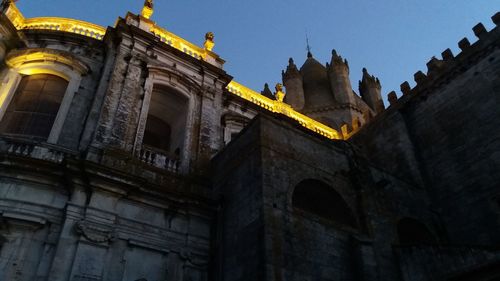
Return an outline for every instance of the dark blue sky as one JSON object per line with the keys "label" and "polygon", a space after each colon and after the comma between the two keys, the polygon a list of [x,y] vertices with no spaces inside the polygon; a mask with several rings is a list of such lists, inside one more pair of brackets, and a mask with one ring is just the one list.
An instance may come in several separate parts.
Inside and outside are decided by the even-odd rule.
{"label": "dark blue sky", "polygon": [[[353,89],[358,93],[357,82],[361,76],[363,67],[367,67],[370,73],[380,77],[384,95],[393,90],[399,91],[399,85],[407,79],[414,86],[413,74],[419,70],[426,72],[426,62],[433,56],[439,57],[442,51],[449,47],[456,55],[459,51],[456,43],[465,36],[472,42],[477,41],[470,28],[482,21],[489,31],[493,26],[490,17],[500,9],[500,0],[295,0],[184,0],[180,1],[166,0],[155,0],[155,13],[152,18],[157,24],[201,47],[205,31],[214,31],[216,44],[214,51],[227,61],[224,68],[238,81],[260,92],[265,81],[273,85],[281,80],[281,70],[285,68],[289,57],[293,57],[299,67],[306,58],[305,34],[307,29],[313,56],[322,63],[329,62],[332,48],[349,61]],[[117,17],[125,15],[128,10],[138,14],[142,6],[143,0],[19,0],[17,4],[26,17],[45,16],[59,16],[81,19],[105,26],[113,25]]]}

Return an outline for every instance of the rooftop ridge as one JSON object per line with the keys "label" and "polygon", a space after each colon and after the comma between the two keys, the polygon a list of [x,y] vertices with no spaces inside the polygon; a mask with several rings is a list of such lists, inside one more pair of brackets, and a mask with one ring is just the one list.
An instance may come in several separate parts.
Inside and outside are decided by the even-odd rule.
{"label": "rooftop ridge", "polygon": [[229,92],[238,96],[274,113],[279,113],[299,122],[299,124],[306,128],[326,137],[330,139],[344,139],[342,135],[337,131],[319,122],[296,111],[292,109],[292,107],[286,103],[270,99],[239,83],[233,80],[228,84],[227,89]]}
{"label": "rooftop ridge", "polygon": [[[470,63],[478,60],[492,51],[495,47],[485,48],[492,41],[500,41],[500,11],[491,17],[495,26],[488,32],[482,23],[476,24],[472,29],[478,40],[472,44],[466,37],[457,42],[461,52],[455,56],[449,48],[445,50],[441,53],[441,60],[433,56],[427,63],[427,74],[422,71],[418,71],[414,74],[414,78],[416,85],[412,88],[408,81],[404,81],[400,87],[402,95],[399,99],[395,91],[388,93],[388,99],[391,106],[397,104],[406,102],[410,96],[414,96],[418,93],[428,91],[433,88],[439,87],[447,83],[455,76],[467,70]],[[469,63],[467,64],[463,63],[466,59]]]}
{"label": "rooftop ridge", "polygon": [[33,29],[52,30],[69,32],[78,34],[100,40],[102,40],[106,32],[105,28],[99,25],[80,20],[58,17],[45,17],[25,18],[14,3],[12,1],[5,13],[14,26],[19,30]]}

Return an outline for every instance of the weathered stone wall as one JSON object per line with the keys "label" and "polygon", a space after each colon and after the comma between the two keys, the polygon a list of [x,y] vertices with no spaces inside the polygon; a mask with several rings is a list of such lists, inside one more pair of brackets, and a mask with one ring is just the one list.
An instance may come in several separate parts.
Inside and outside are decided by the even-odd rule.
{"label": "weathered stone wall", "polygon": [[[493,262],[498,256],[498,252],[472,248],[461,251],[447,246],[448,237],[442,217],[435,210],[427,189],[412,183],[404,177],[395,176],[371,162],[360,149],[341,141],[332,141],[312,136],[309,132],[294,127],[286,122],[262,116],[250,124],[214,161],[215,185],[223,196],[223,209],[219,225],[218,248],[221,275],[227,280],[300,280],[311,278],[315,280],[427,280],[460,273],[464,270],[460,264],[467,268]],[[338,192],[353,212],[355,219],[354,228],[295,208],[292,204],[292,194],[298,183],[306,179],[316,179],[328,184]],[[396,229],[401,218],[412,218],[424,224],[429,230],[435,246],[422,244],[413,249],[422,249],[423,253],[413,254],[408,245],[402,245]],[[249,271],[261,270],[264,261],[265,276],[248,275]],[[437,260],[436,255],[443,255],[447,258]],[[428,247],[433,250],[425,252]],[[463,257],[466,261],[460,262]]]}
{"label": "weathered stone wall", "polygon": [[432,199],[432,211],[437,213],[444,223],[448,241],[453,244],[488,245],[498,244],[499,231],[498,190],[500,159],[498,153],[500,149],[498,128],[499,111],[495,109],[499,100],[498,93],[500,88],[499,39],[500,31],[497,27],[469,48],[464,47],[464,51],[451,61],[444,61],[448,66],[432,82],[420,81],[415,89],[352,138],[352,142],[360,146],[372,162],[393,174],[425,188]]}
{"label": "weathered stone wall", "polygon": [[216,156],[213,161],[213,179],[214,189],[222,195],[221,211],[218,217],[216,241],[217,251],[216,280],[233,280],[237,281],[250,280],[266,280],[264,267],[266,258],[264,248],[264,231],[262,191],[262,176],[261,149],[258,142],[260,131],[253,126],[246,129],[224,149],[224,152]]}
{"label": "weathered stone wall", "polygon": [[108,83],[99,79],[104,75],[103,70],[107,52],[104,42],[97,40],[74,34],[66,33],[61,37],[60,33],[49,31],[29,30],[24,32],[25,43],[29,49],[37,49],[58,50],[67,52],[75,57],[89,68],[88,73],[82,77],[78,88],[74,95],[60,135],[57,144],[72,149],[77,149],[94,100],[96,91],[101,83]]}
{"label": "weathered stone wall", "polygon": [[215,199],[203,194],[206,187],[191,184],[188,189],[182,181],[174,180],[161,186],[146,183],[141,179],[114,172],[67,155],[65,159],[56,162],[36,160],[13,154],[4,154],[0,166],[0,211],[1,217],[0,280],[138,280],[142,278],[149,280],[207,280],[209,263],[211,259],[211,227],[214,223]]}

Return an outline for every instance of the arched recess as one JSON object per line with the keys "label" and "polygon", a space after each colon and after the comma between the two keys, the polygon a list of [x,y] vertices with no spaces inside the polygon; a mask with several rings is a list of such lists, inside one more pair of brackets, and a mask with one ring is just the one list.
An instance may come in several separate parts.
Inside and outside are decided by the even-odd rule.
{"label": "arched recess", "polygon": [[[143,144],[153,145],[155,148],[163,150],[171,154],[180,153],[184,149],[185,142],[188,108],[188,98],[174,89],[163,85],[158,84],[153,86],[149,108],[148,115],[147,115],[145,132],[143,140]],[[153,136],[157,138],[164,138],[154,140]]]}
{"label": "arched recess", "polygon": [[435,244],[436,241],[434,236],[427,226],[421,222],[415,219],[406,217],[399,220],[397,224],[397,232],[400,245],[409,246],[415,245],[430,244]]}
{"label": "arched recess", "polygon": [[[54,81],[64,79],[67,83],[58,109],[52,121],[52,124],[48,134],[45,138],[47,142],[56,143],[58,139],[75,93],[78,90],[82,77],[88,73],[89,69],[86,65],[75,57],[70,53],[64,51],[48,49],[28,49],[24,50],[14,50],[8,53],[6,57],[6,63],[9,70],[1,79],[2,86],[0,89],[0,121],[3,119],[15,94],[20,91],[21,82],[26,80],[26,76],[41,77],[37,75],[45,75]],[[63,83],[55,83],[59,85]]]}
{"label": "arched recess", "polygon": [[292,197],[292,204],[294,208],[305,212],[310,213],[346,226],[356,227],[356,220],[351,210],[348,205],[339,193],[333,188],[327,184],[319,180],[313,179],[307,179],[300,182],[294,189]]}

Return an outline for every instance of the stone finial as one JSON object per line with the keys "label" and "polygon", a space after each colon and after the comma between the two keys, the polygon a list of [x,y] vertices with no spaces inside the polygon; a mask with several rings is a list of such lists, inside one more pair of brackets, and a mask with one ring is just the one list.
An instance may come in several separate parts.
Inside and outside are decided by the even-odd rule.
{"label": "stone finial", "polygon": [[[374,85],[378,88],[380,89],[381,87],[380,82],[378,78],[374,76],[369,74],[368,70],[364,67],[363,67],[362,71],[363,75],[362,76],[362,82],[361,80],[359,84],[370,84]],[[361,93],[361,88],[360,91]]]}
{"label": "stone finial", "polygon": [[468,39],[466,38],[464,38],[458,42],[458,45],[461,50],[464,51],[471,45]]}
{"label": "stone finial", "polygon": [[275,98],[274,97],[273,93],[272,92],[269,87],[268,83],[265,83],[264,86],[263,92],[262,90],[261,93],[262,95],[271,99]]}
{"label": "stone finial", "polygon": [[482,38],[488,33],[486,29],[482,23],[479,23],[473,27],[473,31],[477,38],[478,37],[480,39]]}
{"label": "stone finial", "polygon": [[214,40],[214,33],[212,32],[207,32],[205,35],[205,39],[204,46],[205,50],[209,51],[213,51],[212,50],[215,45]]}
{"label": "stone finial", "polygon": [[451,50],[449,48],[445,50],[441,53],[441,54],[444,61],[449,61],[453,59],[454,57],[454,56]]}
{"label": "stone finial", "polygon": [[343,59],[342,58],[335,49],[332,49],[332,56],[330,65],[334,65],[343,63]]}
{"label": "stone finial", "polygon": [[288,65],[286,69],[286,71],[282,72],[282,79],[286,80],[286,79],[300,76],[300,73],[297,67],[294,62],[293,58],[289,58]]}
{"label": "stone finial", "polygon": [[150,19],[154,11],[154,7],[153,0],[145,0],[144,3],[141,13],[141,16],[147,19]]}
{"label": "stone finial", "polygon": [[391,105],[392,105],[396,104],[398,99],[397,96],[396,92],[395,91],[391,91],[388,95],[388,100],[390,104]]}
{"label": "stone finial", "polygon": [[276,100],[280,102],[283,102],[285,95],[285,93],[283,91],[283,85],[281,83],[277,83],[275,87],[275,89],[276,91],[274,95]]}
{"label": "stone finial", "polygon": [[498,27],[500,24],[500,12],[497,12],[496,14],[491,17],[491,18],[494,24],[495,23]]}
{"label": "stone finial", "polygon": [[405,95],[409,94],[411,90],[411,88],[408,82],[406,81],[404,82],[400,85],[401,93],[402,91],[403,95]]}

